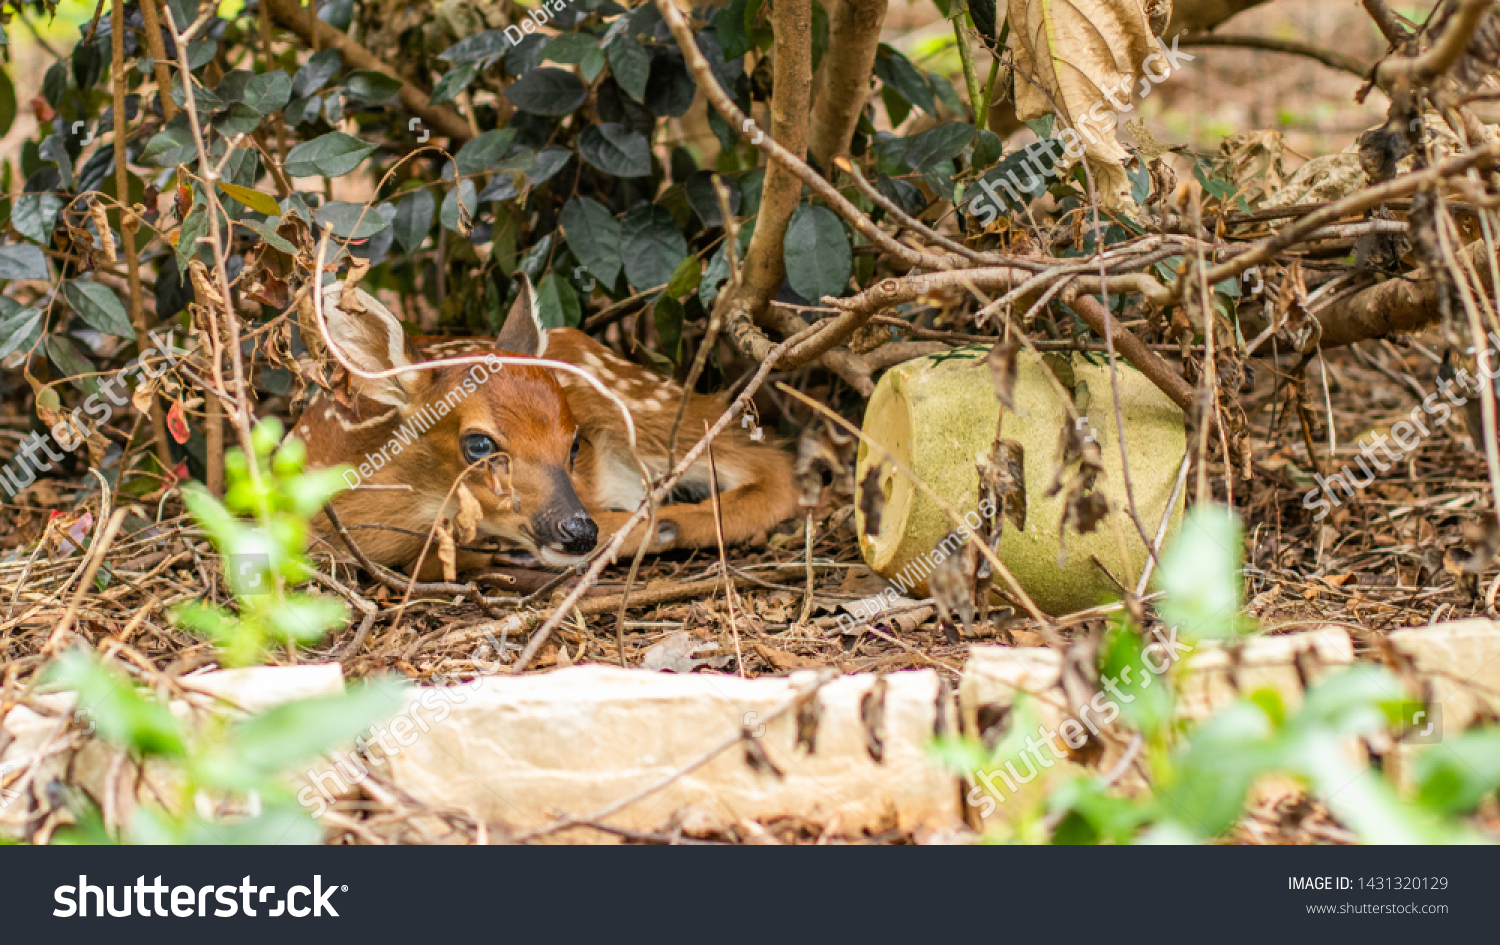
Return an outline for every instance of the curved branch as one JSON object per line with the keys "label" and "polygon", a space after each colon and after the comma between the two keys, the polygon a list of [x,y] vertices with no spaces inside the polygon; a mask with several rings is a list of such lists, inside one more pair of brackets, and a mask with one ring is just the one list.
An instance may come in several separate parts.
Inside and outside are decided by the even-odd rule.
{"label": "curved branch", "polygon": [[1349,73],[1361,79],[1368,77],[1370,66],[1352,57],[1330,50],[1322,49],[1306,43],[1247,35],[1211,35],[1194,36],[1180,40],[1182,46],[1245,48],[1300,56],[1314,60],[1331,68]]}
{"label": "curved branch", "polygon": [[1458,9],[1439,38],[1422,54],[1409,58],[1390,58],[1380,63],[1376,71],[1376,82],[1390,92],[1394,84],[1404,80],[1416,85],[1425,83],[1448,69],[1467,49],[1481,18],[1490,10],[1492,0],[1458,0]]}
{"label": "curved branch", "polygon": [[360,70],[377,71],[400,82],[399,97],[406,109],[432,127],[433,131],[460,144],[468,141],[475,136],[467,121],[453,110],[430,102],[429,96],[402,78],[389,66],[346,34],[314,16],[296,0],[263,0],[277,24],[293,32],[307,44],[318,49],[336,49],[347,67]]}

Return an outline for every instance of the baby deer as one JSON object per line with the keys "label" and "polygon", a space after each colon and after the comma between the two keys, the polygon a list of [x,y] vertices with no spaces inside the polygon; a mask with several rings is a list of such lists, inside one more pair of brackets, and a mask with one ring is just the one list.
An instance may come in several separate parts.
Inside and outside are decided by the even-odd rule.
{"label": "baby deer", "polygon": [[[436,520],[460,515],[459,479],[483,512],[473,545],[493,542],[526,550],[548,567],[572,564],[620,529],[647,494],[637,464],[631,459],[625,422],[616,405],[581,378],[565,371],[496,361],[408,371],[372,380],[346,370],[321,345],[306,317],[310,346],[334,376],[333,389],[314,396],[290,434],[305,442],[310,469],[349,463],[351,488],[333,500],[338,516],[369,558],[387,566],[411,568]],[[362,290],[336,284],[325,287],[323,314],[329,338],[348,363],[369,374],[447,357],[521,356],[567,362],[591,374],[627,404],[637,432],[637,452],[653,479],[666,475],[668,440],[683,388],[622,358],[578,329],[541,327],[533,289],[523,274],[520,293],[494,343],[466,341],[418,347],[384,305]],[[723,536],[727,543],[746,540],[794,514],[798,499],[789,456],[732,423],[713,443]],[[680,480],[670,503],[659,510],[651,552],[716,545],[717,538],[707,454]],[[720,397],[692,394],[681,425],[676,460],[728,406]],[[488,552],[459,551],[458,571],[481,569],[491,560]],[[645,531],[643,524],[623,543],[621,554],[635,554]],[[326,538],[334,532],[325,514],[313,526]],[[437,554],[429,549],[422,572],[434,574]]]}

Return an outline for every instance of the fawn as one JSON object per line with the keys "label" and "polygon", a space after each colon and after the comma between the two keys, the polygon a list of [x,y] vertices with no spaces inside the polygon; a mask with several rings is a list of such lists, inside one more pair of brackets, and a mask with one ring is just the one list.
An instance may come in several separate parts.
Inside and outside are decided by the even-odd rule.
{"label": "fawn", "polygon": [[[581,378],[564,371],[511,363],[447,365],[372,380],[341,369],[304,316],[304,337],[314,337],[310,349],[334,371],[333,391],[319,391],[289,433],[306,444],[309,468],[351,464],[345,480],[355,487],[333,499],[336,512],[364,553],[382,565],[409,568],[417,561],[433,523],[460,511],[455,481],[461,479],[483,511],[475,542],[517,546],[548,567],[568,566],[619,530],[647,493],[630,453],[625,423],[616,405]],[[522,274],[520,293],[494,343],[470,340],[421,346],[406,336],[400,323],[381,303],[357,287],[325,286],[323,310],[328,336],[349,363],[370,374],[444,357],[504,355],[564,361],[587,371],[627,404],[637,430],[637,452],[653,480],[666,475],[669,433],[684,391],[680,386],[620,357],[580,330],[542,327],[532,285]],[[799,497],[788,455],[732,423],[713,443],[723,537],[727,544],[748,539],[794,514]],[[650,551],[715,546],[717,539],[707,454],[683,477],[659,515]],[[727,408],[721,397],[691,394],[681,425],[677,460]],[[458,571],[480,570],[492,554],[468,548],[457,555]],[[622,545],[621,554],[635,554],[645,529],[643,523]],[[325,514],[313,526],[325,539],[334,531]],[[428,550],[422,576],[434,574],[437,554]]]}

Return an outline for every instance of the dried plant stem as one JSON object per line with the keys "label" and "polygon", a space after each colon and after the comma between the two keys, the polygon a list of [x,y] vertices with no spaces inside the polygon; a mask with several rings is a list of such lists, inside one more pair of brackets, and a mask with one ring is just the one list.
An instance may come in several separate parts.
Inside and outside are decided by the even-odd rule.
{"label": "dried plant stem", "polygon": [[[144,355],[148,348],[150,323],[144,306],[139,259],[135,238],[138,229],[129,196],[129,176],[127,166],[127,136],[128,122],[126,104],[127,76],[124,59],[123,0],[112,0],[112,67],[111,71],[114,115],[114,147],[116,195],[119,208],[121,238],[126,259],[130,304],[130,320],[135,331],[138,351]],[[164,470],[172,468],[171,456],[166,433],[165,417],[158,397],[152,394],[149,415],[156,458]]]}

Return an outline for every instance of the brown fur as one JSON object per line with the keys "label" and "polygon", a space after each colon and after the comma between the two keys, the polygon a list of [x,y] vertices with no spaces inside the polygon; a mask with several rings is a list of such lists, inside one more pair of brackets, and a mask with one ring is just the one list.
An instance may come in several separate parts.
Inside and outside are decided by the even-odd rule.
{"label": "brown fur", "polygon": [[[474,384],[470,366],[411,372],[384,381],[351,377],[343,398],[321,393],[310,403],[291,433],[307,444],[309,468],[360,464],[389,444],[403,424],[424,423],[438,412],[438,401],[455,407],[423,433],[415,433],[399,452],[386,448],[387,462],[333,501],[342,521],[351,531],[361,548],[377,563],[408,568],[415,563],[431,526],[440,515],[453,519],[460,509],[457,499],[444,500],[460,477],[484,510],[476,545],[490,538],[531,551],[546,565],[561,566],[579,559],[562,551],[555,523],[582,510],[597,524],[600,545],[622,527],[645,493],[618,408],[582,379],[562,371],[507,364],[481,384]],[[636,425],[639,454],[654,479],[666,474],[667,439],[683,392],[681,386],[622,358],[581,331],[563,328],[544,332],[517,320],[534,321],[534,304],[527,284],[498,340],[583,368],[627,404]],[[732,424],[713,442],[724,540],[729,544],[745,540],[795,514],[797,499],[789,456]],[[332,293],[325,307],[331,335],[364,370],[390,367],[392,345],[408,363],[462,355],[512,354],[491,344],[469,342],[421,346],[389,334],[400,324],[364,293],[366,313],[340,310]],[[705,454],[677,487],[696,500],[663,506],[658,513],[658,538],[649,551],[715,546],[716,533],[709,493],[709,463]],[[679,460],[727,406],[721,397],[693,394],[677,438]],[[460,451],[461,436],[480,432],[494,439],[509,462],[469,469]],[[460,551],[458,570],[473,570],[489,563],[487,553]],[[624,542],[622,554],[634,554],[644,534],[643,525]],[[422,570],[424,577],[436,572],[435,543]],[[327,539],[332,527],[321,515],[313,525]],[[575,433],[582,437],[575,461],[569,461]],[[458,400],[466,379],[475,391]]]}

